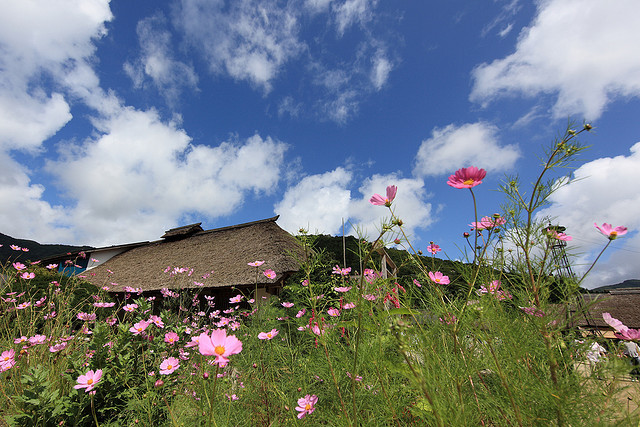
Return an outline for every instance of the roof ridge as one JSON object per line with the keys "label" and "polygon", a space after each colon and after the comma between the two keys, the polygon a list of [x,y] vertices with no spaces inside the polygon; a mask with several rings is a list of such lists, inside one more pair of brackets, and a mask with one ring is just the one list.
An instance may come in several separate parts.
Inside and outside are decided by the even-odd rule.
{"label": "roof ridge", "polygon": [[279,216],[280,215],[276,215],[276,216],[259,220],[228,226],[221,227],[213,229],[204,230],[193,235],[199,235],[211,233],[215,232],[224,231],[246,227],[263,223],[274,222],[278,220]]}

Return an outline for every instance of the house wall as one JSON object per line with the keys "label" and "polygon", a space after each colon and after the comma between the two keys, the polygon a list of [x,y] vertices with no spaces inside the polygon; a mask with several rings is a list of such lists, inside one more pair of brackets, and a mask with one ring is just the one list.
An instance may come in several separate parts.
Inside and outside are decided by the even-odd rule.
{"label": "house wall", "polygon": [[[86,270],[90,270],[90,269],[102,264],[113,257],[125,251],[121,248],[115,248],[113,249],[103,250],[91,252],[86,253],[89,260]],[[94,259],[98,262],[92,260]]]}

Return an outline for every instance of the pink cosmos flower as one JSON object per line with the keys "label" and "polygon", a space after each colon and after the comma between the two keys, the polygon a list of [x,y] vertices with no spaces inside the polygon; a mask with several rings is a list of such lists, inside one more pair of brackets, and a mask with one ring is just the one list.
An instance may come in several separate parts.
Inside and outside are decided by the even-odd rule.
{"label": "pink cosmos flower", "polygon": [[128,312],[132,312],[135,311],[136,308],[138,308],[138,305],[134,303],[132,304],[128,304],[123,307],[123,311],[124,310]]}
{"label": "pink cosmos flower", "polygon": [[294,303],[290,302],[282,302],[281,305],[286,308],[289,308],[294,306]]}
{"label": "pink cosmos flower", "polygon": [[138,335],[145,331],[148,326],[149,326],[149,322],[143,320],[134,324],[129,330],[131,332],[135,335]]}
{"label": "pink cosmos flower", "polygon": [[337,266],[333,267],[332,274],[335,274],[345,276],[349,275],[349,274],[351,271],[351,267],[344,268],[340,268],[339,265],[335,265]]}
{"label": "pink cosmos flower", "polygon": [[506,290],[501,289],[501,282],[498,280],[494,280],[486,287],[485,285],[481,285],[480,289],[477,292],[479,295],[487,293],[494,295],[494,297],[500,301],[507,299],[511,299],[514,297]]}
{"label": "pink cosmos flower", "polygon": [[264,276],[265,276],[270,279],[274,279],[276,278],[276,274],[273,270],[269,269],[268,269],[263,272]]}
{"label": "pink cosmos flower", "polygon": [[31,302],[24,302],[15,307],[17,308],[16,309],[20,310],[28,308],[30,305],[31,307]]}
{"label": "pink cosmos flower", "polygon": [[86,374],[80,375],[77,379],[78,384],[74,386],[74,389],[80,389],[85,388],[85,392],[89,392],[93,390],[94,387],[98,384],[101,379],[102,375],[102,371],[103,370],[99,369],[94,372],[93,370],[89,370]]}
{"label": "pink cosmos flower", "polygon": [[47,338],[45,335],[34,335],[28,339],[28,341],[31,345],[35,345],[42,344],[45,342],[46,342]]}
{"label": "pink cosmos flower", "polygon": [[15,351],[12,349],[5,351],[0,354],[0,372],[2,372],[6,371],[11,368],[15,365]]}
{"label": "pink cosmos flower", "polygon": [[313,413],[316,404],[319,398],[315,395],[306,395],[305,397],[298,399],[298,405],[295,409],[300,413],[297,415],[298,419],[301,419],[307,415]]}
{"label": "pink cosmos flower", "polygon": [[301,317],[306,313],[306,309],[303,309],[297,312],[299,313],[296,314],[296,318],[300,318]]}
{"label": "pink cosmos flower", "polygon": [[256,261],[252,262],[249,262],[248,264],[249,266],[258,267],[264,264],[266,262],[264,261]]}
{"label": "pink cosmos flower", "polygon": [[179,368],[180,364],[179,365],[179,360],[174,357],[169,357],[162,362],[160,366],[160,370],[159,373],[163,375],[168,375],[174,372],[175,370]]}
{"label": "pink cosmos flower", "polygon": [[627,227],[622,226],[618,226],[614,228],[611,224],[603,223],[602,227],[598,226],[597,223],[594,223],[595,227],[604,235],[608,237],[610,240],[614,240],[618,237],[626,234],[628,230]]}
{"label": "pink cosmos flower", "polygon": [[162,317],[160,317],[156,315],[151,315],[148,321],[151,323],[153,323],[156,327],[163,328],[164,328],[164,324],[161,318]]}
{"label": "pink cosmos flower", "polygon": [[337,309],[333,307],[332,307],[328,309],[327,312],[330,316],[335,317],[340,316],[340,311]]}
{"label": "pink cosmos flower", "polygon": [[430,279],[435,283],[445,285],[450,283],[450,281],[449,277],[438,271],[436,272],[429,272],[428,274]]}
{"label": "pink cosmos flower", "polygon": [[26,268],[27,267],[23,264],[19,262],[15,262],[11,265],[17,270],[20,271]]}
{"label": "pink cosmos flower", "polygon": [[422,285],[415,279],[413,279],[413,283],[418,287],[422,287]]}
{"label": "pink cosmos flower", "polygon": [[266,332],[261,332],[258,334],[258,338],[261,340],[270,340],[276,336],[277,336],[279,332],[278,330],[274,328],[270,331],[265,333]]}
{"label": "pink cosmos flower", "polygon": [[49,347],[49,350],[51,353],[55,353],[64,349],[67,345],[67,343],[66,342],[63,342],[59,343]]}
{"label": "pink cosmos flower", "polygon": [[602,314],[603,320],[617,332],[620,332],[628,329],[621,321],[617,319],[612,317],[609,312],[606,312]]}
{"label": "pink cosmos flower", "polygon": [[526,307],[519,306],[519,308],[525,312],[527,314],[531,316],[542,317],[543,317],[545,313],[534,306]]}
{"label": "pink cosmos flower", "polygon": [[22,248],[16,245],[10,245],[10,247],[13,251],[14,250],[18,251],[22,249]]}
{"label": "pink cosmos flower", "polygon": [[437,252],[441,251],[441,249],[438,245],[431,242],[431,244],[426,248],[428,252],[431,252],[434,256]]}
{"label": "pink cosmos flower", "polygon": [[452,175],[449,178],[447,182],[448,185],[458,189],[465,188],[471,188],[481,184],[486,175],[486,171],[483,169],[479,169],[476,167],[471,167],[467,168],[462,168],[458,170]]}
{"label": "pink cosmos flower", "polygon": [[20,275],[20,276],[22,279],[29,280],[35,278],[35,273],[31,272],[32,273],[26,272],[25,272]]}
{"label": "pink cosmos flower", "polygon": [[475,229],[479,230],[490,229],[506,224],[506,218],[498,216],[490,217],[486,216],[481,219],[480,223],[473,222],[470,224],[471,230]]}
{"label": "pink cosmos flower", "polygon": [[191,339],[191,341],[185,345],[185,348],[189,348],[198,346],[199,344],[199,336],[192,336]]}
{"label": "pink cosmos flower", "polygon": [[226,330],[222,329],[212,330],[211,337],[205,333],[203,333],[199,336],[198,343],[200,353],[207,356],[216,356],[214,363],[224,368],[228,362],[228,356],[242,352],[242,342],[235,337],[235,335],[227,336]]}
{"label": "pink cosmos flower", "polygon": [[572,237],[564,233],[556,231],[556,230],[548,228],[547,232],[551,238],[553,238],[557,240],[566,241],[571,241]]}
{"label": "pink cosmos flower", "polygon": [[243,297],[243,295],[239,294],[234,297],[230,298],[229,302],[232,303],[240,303],[242,301]]}
{"label": "pink cosmos flower", "polygon": [[602,314],[604,321],[616,331],[615,336],[620,339],[629,340],[640,340],[640,329],[631,329],[626,326],[619,320],[615,318],[611,317],[610,313],[607,312]]}
{"label": "pink cosmos flower", "polygon": [[169,344],[172,345],[179,341],[179,337],[177,333],[173,332],[167,332],[164,337],[164,341]]}
{"label": "pink cosmos flower", "polygon": [[390,207],[396,195],[397,191],[397,187],[395,185],[391,185],[386,188],[386,198],[376,193],[370,199],[370,203],[374,205],[385,206]]}
{"label": "pink cosmos flower", "polygon": [[355,308],[355,303],[348,303],[343,306],[343,309],[351,309]]}
{"label": "pink cosmos flower", "polygon": [[352,287],[335,287],[334,289],[336,292],[345,293],[349,291]]}
{"label": "pink cosmos flower", "polygon": [[373,301],[377,299],[378,298],[374,295],[370,294],[365,294],[367,295],[363,295],[363,298],[369,301]]}

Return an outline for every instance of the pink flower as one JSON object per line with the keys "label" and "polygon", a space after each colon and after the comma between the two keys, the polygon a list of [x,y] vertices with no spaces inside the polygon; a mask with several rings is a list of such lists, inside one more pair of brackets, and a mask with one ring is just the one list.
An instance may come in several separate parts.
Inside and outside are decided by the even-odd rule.
{"label": "pink flower", "polygon": [[276,278],[276,274],[273,270],[269,269],[268,269],[263,272],[264,276],[265,276],[270,279],[274,279]]}
{"label": "pink flower", "polygon": [[376,300],[377,297],[375,295],[369,294],[365,294],[367,295],[363,295],[363,298],[369,301],[373,301]]}
{"label": "pink flower", "polygon": [[529,315],[539,317],[543,317],[545,313],[534,306],[529,307],[525,307],[519,306],[519,308]]}
{"label": "pink flower", "polygon": [[74,389],[80,389],[85,388],[85,392],[89,392],[98,384],[101,379],[102,375],[102,371],[103,370],[99,369],[94,372],[93,370],[89,370],[86,374],[80,375],[77,379],[78,384],[74,386]]}
{"label": "pink flower", "polygon": [[96,318],[96,314],[94,313],[90,314],[83,312],[77,314],[77,318],[80,320],[91,322],[95,322]]}
{"label": "pink flower", "polygon": [[240,303],[242,301],[243,297],[243,295],[239,294],[234,297],[230,298],[230,303]]}
{"label": "pink flower", "polygon": [[93,304],[95,306],[93,307],[102,308],[109,308],[115,306],[115,303],[113,302],[97,302]]}
{"label": "pink flower", "polygon": [[49,351],[52,353],[54,353],[63,350],[67,345],[67,343],[66,342],[63,342],[59,343],[49,347]]}
{"label": "pink flower", "polygon": [[43,344],[47,339],[48,338],[44,335],[34,335],[28,339],[28,342],[32,345],[34,345]]}
{"label": "pink flower", "polygon": [[397,191],[397,187],[395,185],[391,185],[386,188],[386,198],[376,193],[370,199],[370,204],[377,205],[390,207],[396,195]]}
{"label": "pink flower", "polygon": [[26,268],[27,267],[23,264],[19,262],[15,262],[11,265],[17,270],[20,271]]}
{"label": "pink flower", "polygon": [[248,264],[249,266],[258,267],[264,264],[266,262],[264,261],[256,261],[252,262],[249,262]]}
{"label": "pink flower", "polygon": [[164,328],[164,324],[161,318],[162,317],[160,317],[156,315],[151,315],[148,321],[148,322],[153,323],[156,327],[163,328]]}
{"label": "pink flower", "polygon": [[294,303],[290,302],[282,302],[281,305],[286,308],[289,308],[294,306]]}
{"label": "pink flower", "polygon": [[617,332],[618,332],[629,329],[618,319],[612,317],[609,312],[606,312],[602,314],[603,320]]}
{"label": "pink flower", "polygon": [[2,372],[6,371],[11,368],[15,365],[15,351],[12,349],[5,351],[0,354],[0,372]]}
{"label": "pink flower", "polygon": [[427,247],[427,251],[432,253],[434,256],[437,252],[441,251],[441,249],[438,245],[431,242],[431,244]]}
{"label": "pink flower", "polygon": [[330,316],[335,317],[340,316],[340,311],[337,309],[333,307],[332,307],[328,309],[327,312]]}
{"label": "pink flower", "polygon": [[168,375],[174,372],[175,370],[179,368],[180,364],[179,365],[179,360],[174,357],[169,357],[162,362],[160,366],[160,370],[159,373],[163,375]]}
{"label": "pink flower", "polygon": [[430,271],[428,274],[430,279],[435,283],[445,285],[450,283],[450,281],[449,277],[438,271],[434,273]]}
{"label": "pink flower", "polygon": [[421,287],[423,286],[415,279],[413,279],[413,282],[416,286]]}
{"label": "pink flower", "polygon": [[310,414],[315,410],[315,406],[319,398],[315,395],[307,395],[303,398],[298,399],[298,405],[295,409],[300,412],[297,416],[300,420],[308,414]]}
{"label": "pink flower", "polygon": [[149,322],[143,320],[134,324],[129,330],[131,332],[135,335],[138,335],[145,331],[148,326],[149,326]]}
{"label": "pink flower", "polygon": [[58,267],[58,264],[50,264],[46,266],[47,269],[52,270]]}
{"label": "pink flower", "polygon": [[235,335],[227,336],[226,330],[222,329],[213,330],[210,336],[203,332],[199,337],[199,350],[201,354],[209,356],[215,356],[216,358],[214,362],[223,368],[228,362],[228,356],[242,352],[242,342],[235,337]]}
{"label": "pink flower", "polygon": [[480,223],[473,222],[470,224],[471,230],[475,229],[479,230],[490,229],[502,225],[506,224],[506,218],[498,216],[490,217],[486,216],[481,219]]}
{"label": "pink flower", "polygon": [[306,309],[303,309],[297,312],[299,313],[296,314],[296,318],[300,318],[301,317],[306,313]]}
{"label": "pink flower", "polygon": [[134,303],[135,304],[128,304],[123,307],[123,311],[124,310],[128,312],[132,312],[135,311],[136,308],[138,308],[138,305]]}
{"label": "pink flower", "polygon": [[486,175],[486,171],[483,169],[479,169],[476,167],[471,167],[467,168],[462,168],[458,170],[452,175],[449,178],[447,182],[448,185],[458,189],[465,188],[471,188],[481,184]]}
{"label": "pink flower", "polygon": [[345,293],[349,291],[352,287],[336,287],[333,289],[337,292]]}
{"label": "pink flower", "polygon": [[351,309],[355,308],[355,303],[348,303],[343,306],[343,309]]}
{"label": "pink flower", "polygon": [[627,227],[622,226],[618,226],[613,228],[611,224],[603,223],[602,227],[598,226],[597,223],[594,223],[595,227],[604,235],[608,237],[610,240],[614,240],[618,237],[626,234],[628,230]]}
{"label": "pink flower", "polygon": [[22,279],[29,280],[34,278],[35,277],[35,273],[31,272],[32,273],[26,272],[25,272],[20,275],[20,276]]}
{"label": "pink flower", "polygon": [[10,245],[10,247],[12,250],[16,250],[17,251],[21,250],[21,247],[20,247],[16,245]]}
{"label": "pink flower", "polygon": [[24,302],[15,307],[17,308],[16,309],[20,310],[28,308],[30,305],[31,307],[31,302]]}
{"label": "pink flower", "polygon": [[349,274],[351,271],[351,267],[344,268],[340,268],[339,265],[335,265],[337,266],[333,267],[332,274],[335,274],[345,276],[349,275]]}
{"label": "pink flower", "polygon": [[179,336],[174,332],[167,332],[164,337],[164,341],[169,344],[172,345],[179,341]]}
{"label": "pink flower", "polygon": [[564,233],[556,231],[556,230],[549,228],[546,230],[550,237],[558,240],[565,241],[571,241],[572,237]]}
{"label": "pink flower", "polygon": [[278,336],[279,331],[274,328],[269,332],[261,332],[258,334],[258,338],[261,340],[270,340],[276,336],[277,334]]}
{"label": "pink flower", "polygon": [[640,340],[640,329],[631,329],[626,326],[619,320],[611,317],[610,313],[607,312],[602,314],[604,321],[616,331],[615,336],[620,339],[629,340]]}
{"label": "pink flower", "polygon": [[198,346],[199,344],[199,336],[192,336],[191,339],[191,341],[185,345],[185,348],[189,348]]}

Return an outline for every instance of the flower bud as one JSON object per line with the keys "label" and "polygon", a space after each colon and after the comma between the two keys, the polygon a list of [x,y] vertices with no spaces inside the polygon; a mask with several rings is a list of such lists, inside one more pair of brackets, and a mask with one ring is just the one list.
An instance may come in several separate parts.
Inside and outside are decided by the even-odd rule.
{"label": "flower bud", "polygon": [[163,386],[164,384],[163,380],[162,379],[159,379],[155,382],[154,386],[155,388],[159,388]]}
{"label": "flower bud", "polygon": [[471,235],[467,232],[464,232],[463,235],[464,238],[467,238]]}
{"label": "flower bud", "polygon": [[203,375],[203,379],[208,379],[210,374],[208,373],[210,372],[204,372]]}

